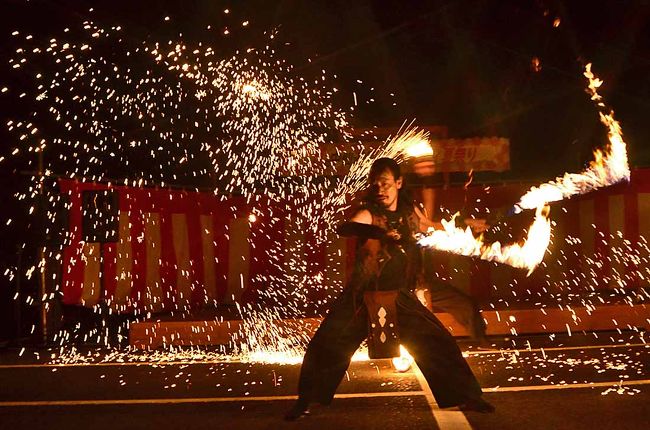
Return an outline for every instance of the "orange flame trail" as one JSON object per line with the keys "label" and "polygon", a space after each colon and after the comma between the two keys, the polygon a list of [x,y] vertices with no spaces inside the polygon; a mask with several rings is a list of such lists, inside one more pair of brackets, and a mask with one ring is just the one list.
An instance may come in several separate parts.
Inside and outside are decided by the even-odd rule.
{"label": "orange flame trail", "polygon": [[603,150],[597,149],[594,153],[594,159],[582,173],[568,173],[551,181],[530,189],[514,207],[516,213],[526,209],[536,209],[535,220],[528,230],[527,238],[521,244],[516,243],[503,246],[498,241],[491,244],[484,243],[482,237],[475,238],[469,228],[465,229],[456,228],[453,220],[442,222],[444,229],[431,231],[419,238],[419,245],[457,254],[476,257],[487,260],[507,264],[515,267],[528,269],[529,275],[542,260],[550,241],[551,231],[548,203],[565,199],[575,195],[583,194],[630,178],[626,146],[619,123],[614,119],[612,111],[608,111],[597,91],[603,82],[592,74],[591,64],[587,64],[584,75],[589,80],[588,93],[599,108],[600,121],[608,128],[609,143]]}
{"label": "orange flame trail", "polygon": [[584,75],[589,81],[588,93],[600,109],[599,113],[601,122],[608,128],[609,143],[604,150],[598,149],[594,151],[594,159],[586,170],[580,173],[566,173],[563,177],[559,177],[555,180],[530,189],[520,200],[516,207],[518,213],[523,209],[532,209],[547,203],[561,200],[575,195],[584,194],[593,190],[614,184],[623,180],[629,180],[630,174],[626,149],[626,145],[623,139],[620,124],[614,119],[612,110],[605,114],[606,107],[597,91],[603,82],[591,73],[591,64],[587,64]]}
{"label": "orange flame trail", "polygon": [[490,244],[484,243],[482,237],[475,238],[470,228],[463,229],[455,227],[454,217],[450,221],[442,220],[444,230],[432,230],[419,238],[418,245],[465,256],[477,257],[486,260],[510,265],[514,267],[529,269],[529,275],[542,260],[550,239],[551,234],[550,221],[548,217],[548,205],[537,208],[535,219],[528,231],[527,237],[521,244],[517,243],[502,245],[499,241]]}

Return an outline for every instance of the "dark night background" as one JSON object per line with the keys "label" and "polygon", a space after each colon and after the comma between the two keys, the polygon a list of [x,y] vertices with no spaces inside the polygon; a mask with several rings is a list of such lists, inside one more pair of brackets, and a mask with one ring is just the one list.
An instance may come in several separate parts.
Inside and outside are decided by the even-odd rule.
{"label": "dark night background", "polygon": [[[136,40],[176,40],[180,32],[186,40],[201,40],[226,56],[238,49],[263,46],[269,39],[264,33],[277,28],[276,47],[279,55],[295,65],[296,72],[308,78],[319,76],[322,70],[338,77],[331,82],[340,89],[336,101],[342,109],[350,109],[355,92],[360,103],[352,115],[353,126],[398,126],[405,120],[416,119],[415,125],[448,125],[450,137],[503,136],[511,141],[511,171],[501,174],[481,174],[476,180],[548,180],[566,171],[579,171],[591,158],[591,151],[605,142],[604,128],[599,124],[597,111],[585,92],[586,80],[581,76],[585,62],[592,62],[594,72],[605,81],[600,91],[622,125],[633,167],[650,166],[650,25],[650,1],[468,0],[435,1],[343,0],[315,1],[227,1],[203,0],[177,1],[31,1],[3,0],[0,7],[0,87],[19,88],[26,80],[12,71],[7,62],[17,47],[10,34],[14,29],[45,40],[62,35],[63,27],[77,27],[88,18],[103,26],[120,25]],[[4,226],[6,218],[20,218],[1,235],[3,247],[0,270],[15,264],[16,244],[27,233],[22,210],[11,197],[22,180],[17,171],[34,169],[29,160],[19,159],[0,164],[3,208],[0,225]],[[6,119],[28,114],[34,107],[28,98],[18,99],[13,91],[0,97],[1,151],[4,156],[16,144],[15,137],[5,132]],[[0,282],[0,315],[8,315],[12,305],[9,282]],[[532,66],[535,58],[539,59],[540,70]],[[0,328],[7,327],[7,321],[0,319]],[[222,34],[224,27],[230,30],[228,37]],[[9,334],[0,330],[0,340]]]}

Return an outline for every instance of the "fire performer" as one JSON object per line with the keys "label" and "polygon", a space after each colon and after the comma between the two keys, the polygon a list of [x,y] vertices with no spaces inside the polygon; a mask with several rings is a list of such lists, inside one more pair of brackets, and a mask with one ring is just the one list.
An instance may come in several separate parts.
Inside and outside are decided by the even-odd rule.
{"label": "fire performer", "polygon": [[364,303],[368,291],[394,291],[396,295],[395,303],[400,341],[412,355],[427,381],[439,406],[443,408],[458,406],[464,410],[492,412],[495,408],[483,399],[481,388],[453,338],[436,317],[424,307],[412,292],[420,272],[421,256],[412,234],[428,229],[431,223],[406,195],[399,166],[392,158],[380,158],[373,163],[369,173],[370,192],[365,203],[339,231],[343,234],[352,234],[358,236],[355,266],[351,280],[343,292],[335,301],[309,344],[302,364],[298,390],[298,400],[285,416],[286,420],[294,420],[308,413],[310,403],[330,404],[354,353],[368,336],[368,310]]}

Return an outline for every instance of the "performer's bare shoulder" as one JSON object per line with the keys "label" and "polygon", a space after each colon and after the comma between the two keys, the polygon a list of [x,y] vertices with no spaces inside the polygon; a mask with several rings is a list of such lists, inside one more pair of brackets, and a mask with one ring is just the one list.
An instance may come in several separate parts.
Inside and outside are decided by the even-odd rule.
{"label": "performer's bare shoulder", "polygon": [[355,213],[350,219],[349,222],[354,222],[366,224],[372,224],[372,216],[369,210],[367,209],[361,209]]}

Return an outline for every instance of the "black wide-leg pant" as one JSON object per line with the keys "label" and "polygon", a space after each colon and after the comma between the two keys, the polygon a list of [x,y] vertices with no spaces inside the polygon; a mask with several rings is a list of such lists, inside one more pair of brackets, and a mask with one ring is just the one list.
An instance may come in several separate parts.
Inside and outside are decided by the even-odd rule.
{"label": "black wide-leg pant", "polygon": [[[454,339],[435,316],[425,308],[413,294],[401,290],[397,298],[397,315],[401,344],[405,346],[414,359],[426,379],[439,406],[444,408],[463,404],[469,399],[479,399],[482,393],[479,384],[462,355]],[[335,301],[309,344],[302,364],[298,390],[300,399],[307,402],[318,402],[324,404],[329,404],[349,365],[351,357],[368,334],[367,311],[363,303],[362,295],[355,298],[351,288],[347,288]]]}
{"label": "black wide-leg pant", "polygon": [[428,282],[431,302],[432,306],[450,314],[461,324],[467,329],[471,339],[477,341],[481,341],[485,340],[486,330],[486,325],[476,303],[472,297],[461,291],[450,284],[436,280]]}

